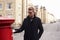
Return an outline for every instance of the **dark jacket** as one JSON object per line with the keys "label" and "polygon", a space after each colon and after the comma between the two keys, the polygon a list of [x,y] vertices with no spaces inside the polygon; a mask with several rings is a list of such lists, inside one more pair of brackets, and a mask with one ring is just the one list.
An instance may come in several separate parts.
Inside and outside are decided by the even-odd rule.
{"label": "dark jacket", "polygon": [[[18,33],[23,31],[24,30],[25,31],[24,36],[24,40],[39,40],[39,39],[41,36],[43,32],[43,29],[42,24],[40,18],[36,17],[35,17],[32,19],[28,16],[29,17],[25,18],[21,27],[22,28],[18,28],[20,29],[18,30],[14,33]],[[39,33],[38,31],[39,29]]]}

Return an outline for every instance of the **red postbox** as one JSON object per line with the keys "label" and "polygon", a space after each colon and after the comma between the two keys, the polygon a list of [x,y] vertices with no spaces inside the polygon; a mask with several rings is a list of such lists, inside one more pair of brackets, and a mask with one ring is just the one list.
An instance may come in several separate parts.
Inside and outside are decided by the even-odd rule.
{"label": "red postbox", "polygon": [[12,33],[11,25],[14,21],[14,19],[13,18],[1,17],[0,18],[0,40],[13,40]]}

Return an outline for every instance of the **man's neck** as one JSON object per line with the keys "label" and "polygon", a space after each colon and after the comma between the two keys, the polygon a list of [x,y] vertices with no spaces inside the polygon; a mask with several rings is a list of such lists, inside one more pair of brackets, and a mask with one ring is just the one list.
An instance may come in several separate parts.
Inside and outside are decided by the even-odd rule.
{"label": "man's neck", "polygon": [[30,16],[30,18],[34,18],[34,16]]}

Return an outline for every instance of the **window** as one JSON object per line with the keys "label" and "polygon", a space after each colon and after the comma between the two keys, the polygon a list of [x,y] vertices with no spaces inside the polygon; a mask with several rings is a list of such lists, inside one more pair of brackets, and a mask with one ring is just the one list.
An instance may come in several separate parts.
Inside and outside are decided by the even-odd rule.
{"label": "window", "polygon": [[12,16],[13,18],[12,13],[8,13],[6,16],[10,18],[12,18]]}
{"label": "window", "polygon": [[2,10],[2,4],[0,4],[0,10]]}
{"label": "window", "polygon": [[8,3],[7,5],[7,9],[11,9],[11,3]]}

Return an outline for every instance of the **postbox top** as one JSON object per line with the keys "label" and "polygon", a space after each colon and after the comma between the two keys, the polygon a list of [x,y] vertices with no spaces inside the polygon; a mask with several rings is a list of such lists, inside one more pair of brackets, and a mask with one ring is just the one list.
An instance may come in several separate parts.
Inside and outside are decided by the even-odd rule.
{"label": "postbox top", "polygon": [[14,18],[4,17],[0,17],[0,20],[14,20]]}

